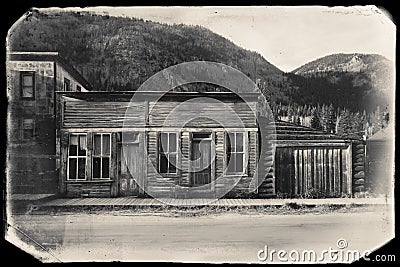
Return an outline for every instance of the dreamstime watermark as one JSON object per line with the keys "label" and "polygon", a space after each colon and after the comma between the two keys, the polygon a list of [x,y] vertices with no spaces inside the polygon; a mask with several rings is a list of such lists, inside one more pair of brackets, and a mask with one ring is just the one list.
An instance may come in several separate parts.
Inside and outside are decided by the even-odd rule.
{"label": "dreamstime watermark", "polygon": [[[157,138],[157,148],[168,152],[168,167],[177,170],[175,179],[160,173],[159,158],[160,152],[154,152],[154,147],[146,145],[143,153],[147,161],[147,175],[145,179],[132,175],[138,185],[149,195],[165,203],[176,205],[175,199],[186,199],[197,198],[205,201],[197,203],[203,205],[220,198],[230,191],[239,183],[242,175],[227,176],[226,174],[232,163],[224,164],[224,170],[213,171],[215,178],[205,184],[197,186],[184,186],[179,183],[182,173],[188,174],[193,171],[192,166],[199,166],[199,159],[192,159],[187,153],[182,152],[182,142],[194,131],[186,129],[195,119],[212,121],[218,124],[218,132],[239,132],[246,133],[248,130],[242,114],[238,113],[233,104],[225,102],[221,92],[222,98],[210,97],[206,94],[192,95],[177,102],[173,108],[173,102],[163,102],[163,98],[175,88],[193,83],[205,83],[215,85],[230,91],[226,94],[235,94],[245,104],[248,111],[255,120],[252,128],[257,127],[258,142],[260,146],[260,156],[256,159],[254,171],[248,178],[248,192],[255,191],[262,182],[272,166],[276,140],[274,116],[263,94],[249,77],[236,69],[221,63],[201,61],[183,63],[169,67],[157,73],[148,79],[141,85],[133,96],[126,111],[123,123],[122,144],[128,144],[133,143],[138,135],[146,136],[146,139]],[[149,104],[147,113],[150,121],[161,120],[163,124],[149,130],[149,123],[145,120],[138,123],[137,114],[142,107],[144,101]],[[216,159],[216,149],[215,136],[211,140],[211,158],[205,162],[201,162],[202,169],[209,168]],[[178,135],[178,141],[166,138],[159,138],[159,133],[172,133]],[[122,151],[126,160],[130,158],[130,150],[123,146]],[[248,156],[245,152],[243,170],[248,169]],[[136,163],[127,161],[128,170],[133,170]],[[199,149],[203,152],[207,142],[200,142]],[[167,110],[168,114],[160,116],[159,110]],[[254,105],[254,95],[258,96],[255,101],[258,105]],[[247,134],[242,142],[247,143]],[[198,125],[200,129],[204,125]]]}
{"label": "dreamstime watermark", "polygon": [[341,238],[337,240],[335,247],[331,247],[324,249],[319,252],[311,249],[309,250],[301,250],[301,251],[294,249],[289,251],[281,249],[281,250],[270,249],[266,244],[264,249],[259,250],[257,253],[258,260],[265,262],[271,262],[275,261],[280,262],[302,262],[307,263],[330,262],[337,262],[348,263],[362,259],[368,261],[372,260],[368,257],[372,251],[368,250],[361,251],[348,249],[348,243],[346,239]]}

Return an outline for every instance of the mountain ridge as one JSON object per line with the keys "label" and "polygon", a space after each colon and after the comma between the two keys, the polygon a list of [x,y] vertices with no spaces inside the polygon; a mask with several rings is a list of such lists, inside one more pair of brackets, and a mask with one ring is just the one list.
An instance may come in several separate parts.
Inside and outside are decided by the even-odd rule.
{"label": "mountain ridge", "polygon": [[[88,12],[56,11],[46,12],[33,9],[25,19],[15,28],[9,41],[9,49],[16,51],[58,51],[99,91],[135,91],[143,82],[156,73],[170,66],[189,61],[211,61],[223,63],[239,70],[255,82],[273,106],[280,103],[287,105],[328,105],[332,103],[337,107],[361,111],[370,104],[359,103],[365,98],[372,99],[386,90],[388,81],[373,78],[380,75],[376,70],[389,72],[388,68],[379,68],[385,65],[385,61],[379,60],[374,61],[378,56],[367,56],[355,53],[351,54],[361,58],[359,66],[368,64],[372,67],[363,67],[367,72],[351,72],[335,71],[335,65],[327,72],[316,72],[309,74],[300,73],[300,69],[306,69],[312,61],[296,69],[299,74],[283,72],[258,53],[242,48],[228,39],[201,26],[190,26],[176,23],[172,25],[135,18],[116,17]],[[343,54],[327,56],[331,61],[324,63],[333,65],[335,56],[345,63],[351,58]],[[384,107],[387,96],[378,102]]]}

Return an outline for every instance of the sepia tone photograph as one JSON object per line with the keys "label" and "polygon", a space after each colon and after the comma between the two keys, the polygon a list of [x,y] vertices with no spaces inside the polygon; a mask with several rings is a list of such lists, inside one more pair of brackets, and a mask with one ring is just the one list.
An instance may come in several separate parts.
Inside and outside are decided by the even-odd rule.
{"label": "sepia tone photograph", "polygon": [[3,191],[5,239],[14,247],[42,262],[173,262],[196,263],[310,263],[395,262],[396,255],[375,252],[395,237],[394,216],[396,28],[392,15],[382,7],[372,6],[237,6],[114,7],[110,6],[30,8],[15,18],[6,38],[6,81],[7,89],[5,187]]}

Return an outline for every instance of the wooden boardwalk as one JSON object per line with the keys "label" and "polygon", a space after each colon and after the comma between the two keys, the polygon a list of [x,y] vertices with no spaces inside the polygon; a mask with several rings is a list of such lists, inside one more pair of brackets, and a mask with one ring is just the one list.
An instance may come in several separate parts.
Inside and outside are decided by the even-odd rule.
{"label": "wooden boardwalk", "polygon": [[379,205],[390,204],[383,198],[342,198],[320,199],[219,199],[215,200],[203,199],[157,199],[147,198],[125,197],[121,197],[117,198],[89,198],[59,199],[51,200],[40,205],[40,206],[45,207],[103,207],[155,207],[178,206],[188,207],[195,206],[210,206],[233,207],[245,207],[280,206],[287,205],[291,203],[295,203],[299,205],[307,205],[311,206],[324,205]]}

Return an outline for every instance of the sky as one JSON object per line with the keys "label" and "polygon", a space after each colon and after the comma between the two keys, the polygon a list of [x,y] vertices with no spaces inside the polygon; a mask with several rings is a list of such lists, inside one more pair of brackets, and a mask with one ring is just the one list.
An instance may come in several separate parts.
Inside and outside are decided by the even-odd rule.
{"label": "sky", "polygon": [[278,7],[254,6],[252,7],[113,7],[97,7],[85,8],[86,10],[101,13],[106,12],[110,15],[142,18],[148,20],[170,24],[177,23],[192,25],[201,25],[225,37],[243,48],[258,52],[267,60],[282,70],[288,72],[312,60],[334,53],[367,53],[380,54],[393,61],[395,57],[395,25],[385,11],[373,6],[331,7],[316,6],[312,7]]}

